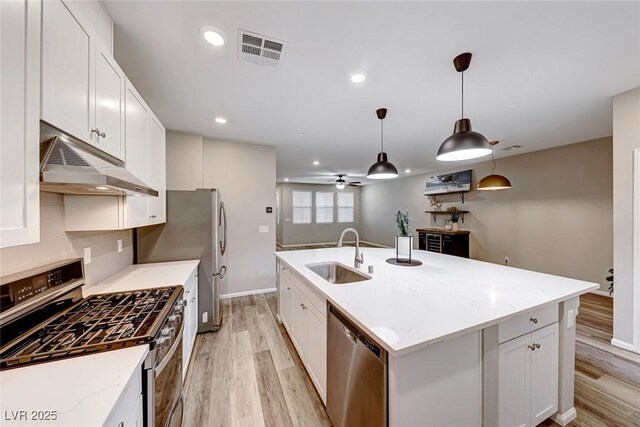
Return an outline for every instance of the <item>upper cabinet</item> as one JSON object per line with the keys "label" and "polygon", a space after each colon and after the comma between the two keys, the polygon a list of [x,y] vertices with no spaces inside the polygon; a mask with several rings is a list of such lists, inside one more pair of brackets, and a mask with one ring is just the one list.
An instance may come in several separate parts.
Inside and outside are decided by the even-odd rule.
{"label": "upper cabinet", "polygon": [[149,122],[149,178],[148,182],[151,187],[158,191],[158,197],[152,198],[148,198],[149,202],[149,213],[150,219],[154,222],[166,222],[166,135],[165,128],[152,113]]}
{"label": "upper cabinet", "polygon": [[39,241],[39,145],[40,85],[40,31],[41,3],[37,1],[0,1],[0,61],[2,68],[0,75],[0,85],[2,93],[0,100],[0,199],[0,247],[15,246]]}
{"label": "upper cabinet", "polygon": [[43,1],[42,22],[42,82],[41,119],[85,142],[90,144],[119,159],[124,159],[124,127],[123,129],[125,75],[111,55],[109,50],[97,37],[87,23],[83,22],[81,17],[73,14],[66,4],[60,0]]}

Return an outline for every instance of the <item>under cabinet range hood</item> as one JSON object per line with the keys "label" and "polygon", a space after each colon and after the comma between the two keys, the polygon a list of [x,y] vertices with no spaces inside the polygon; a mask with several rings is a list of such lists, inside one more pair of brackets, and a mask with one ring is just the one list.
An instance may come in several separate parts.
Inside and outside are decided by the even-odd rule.
{"label": "under cabinet range hood", "polygon": [[47,192],[82,195],[157,196],[158,192],[147,185],[125,169],[124,162],[41,121],[40,164],[40,189]]}

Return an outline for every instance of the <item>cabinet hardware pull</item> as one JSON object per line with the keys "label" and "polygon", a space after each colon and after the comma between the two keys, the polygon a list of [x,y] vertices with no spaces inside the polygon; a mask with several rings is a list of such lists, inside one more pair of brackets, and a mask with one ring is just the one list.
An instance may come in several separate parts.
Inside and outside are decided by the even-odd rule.
{"label": "cabinet hardware pull", "polygon": [[531,320],[530,321],[534,323],[535,324],[539,323],[538,322],[538,319],[534,317],[533,317],[529,319]]}
{"label": "cabinet hardware pull", "polygon": [[535,351],[535,350],[540,348],[540,344],[539,343],[535,343],[532,345],[528,345],[527,347],[533,351]]}
{"label": "cabinet hardware pull", "polygon": [[289,287],[287,287],[287,290],[291,290],[291,288]]}

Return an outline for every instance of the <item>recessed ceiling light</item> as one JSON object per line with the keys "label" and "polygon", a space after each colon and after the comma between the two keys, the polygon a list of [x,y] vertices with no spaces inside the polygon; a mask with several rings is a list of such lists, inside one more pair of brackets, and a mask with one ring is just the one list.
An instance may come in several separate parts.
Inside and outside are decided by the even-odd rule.
{"label": "recessed ceiling light", "polygon": [[223,124],[227,123],[227,119],[223,117],[215,117],[215,122],[219,124]]}
{"label": "recessed ceiling light", "polygon": [[203,26],[201,29],[201,33],[204,39],[210,44],[217,47],[221,47],[226,43],[226,39],[223,32],[215,27],[209,26]]}
{"label": "recessed ceiling light", "polygon": [[313,165],[316,166],[317,166],[321,163],[318,161],[313,161]]}
{"label": "recessed ceiling light", "polygon": [[405,171],[403,172],[407,173],[411,173],[411,169],[405,169]]}
{"label": "recessed ceiling light", "polygon": [[364,72],[357,72],[352,74],[351,73],[350,79],[352,83],[361,83],[365,81],[367,77],[366,73]]}
{"label": "recessed ceiling light", "polygon": [[298,133],[297,135],[300,137],[304,136],[304,133]]}
{"label": "recessed ceiling light", "polygon": [[289,181],[289,178],[284,178],[284,181],[287,182]]}

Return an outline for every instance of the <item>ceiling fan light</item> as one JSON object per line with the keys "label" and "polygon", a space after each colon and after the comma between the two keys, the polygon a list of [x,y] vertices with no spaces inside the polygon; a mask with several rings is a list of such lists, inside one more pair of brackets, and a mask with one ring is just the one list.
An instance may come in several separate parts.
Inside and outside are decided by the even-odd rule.
{"label": "ceiling fan light", "polygon": [[510,181],[505,177],[501,175],[496,174],[492,174],[483,178],[479,181],[477,186],[477,190],[484,191],[490,191],[503,190],[512,188]]}
{"label": "ceiling fan light", "polygon": [[344,189],[346,185],[347,184],[343,182],[340,182],[336,183],[336,188],[340,190]]}
{"label": "ceiling fan light", "polygon": [[472,159],[482,157],[491,154],[492,150],[488,139],[481,134],[472,130],[470,119],[460,119],[456,121],[454,128],[454,133],[443,142],[439,148],[436,159],[442,161],[455,161]]}

